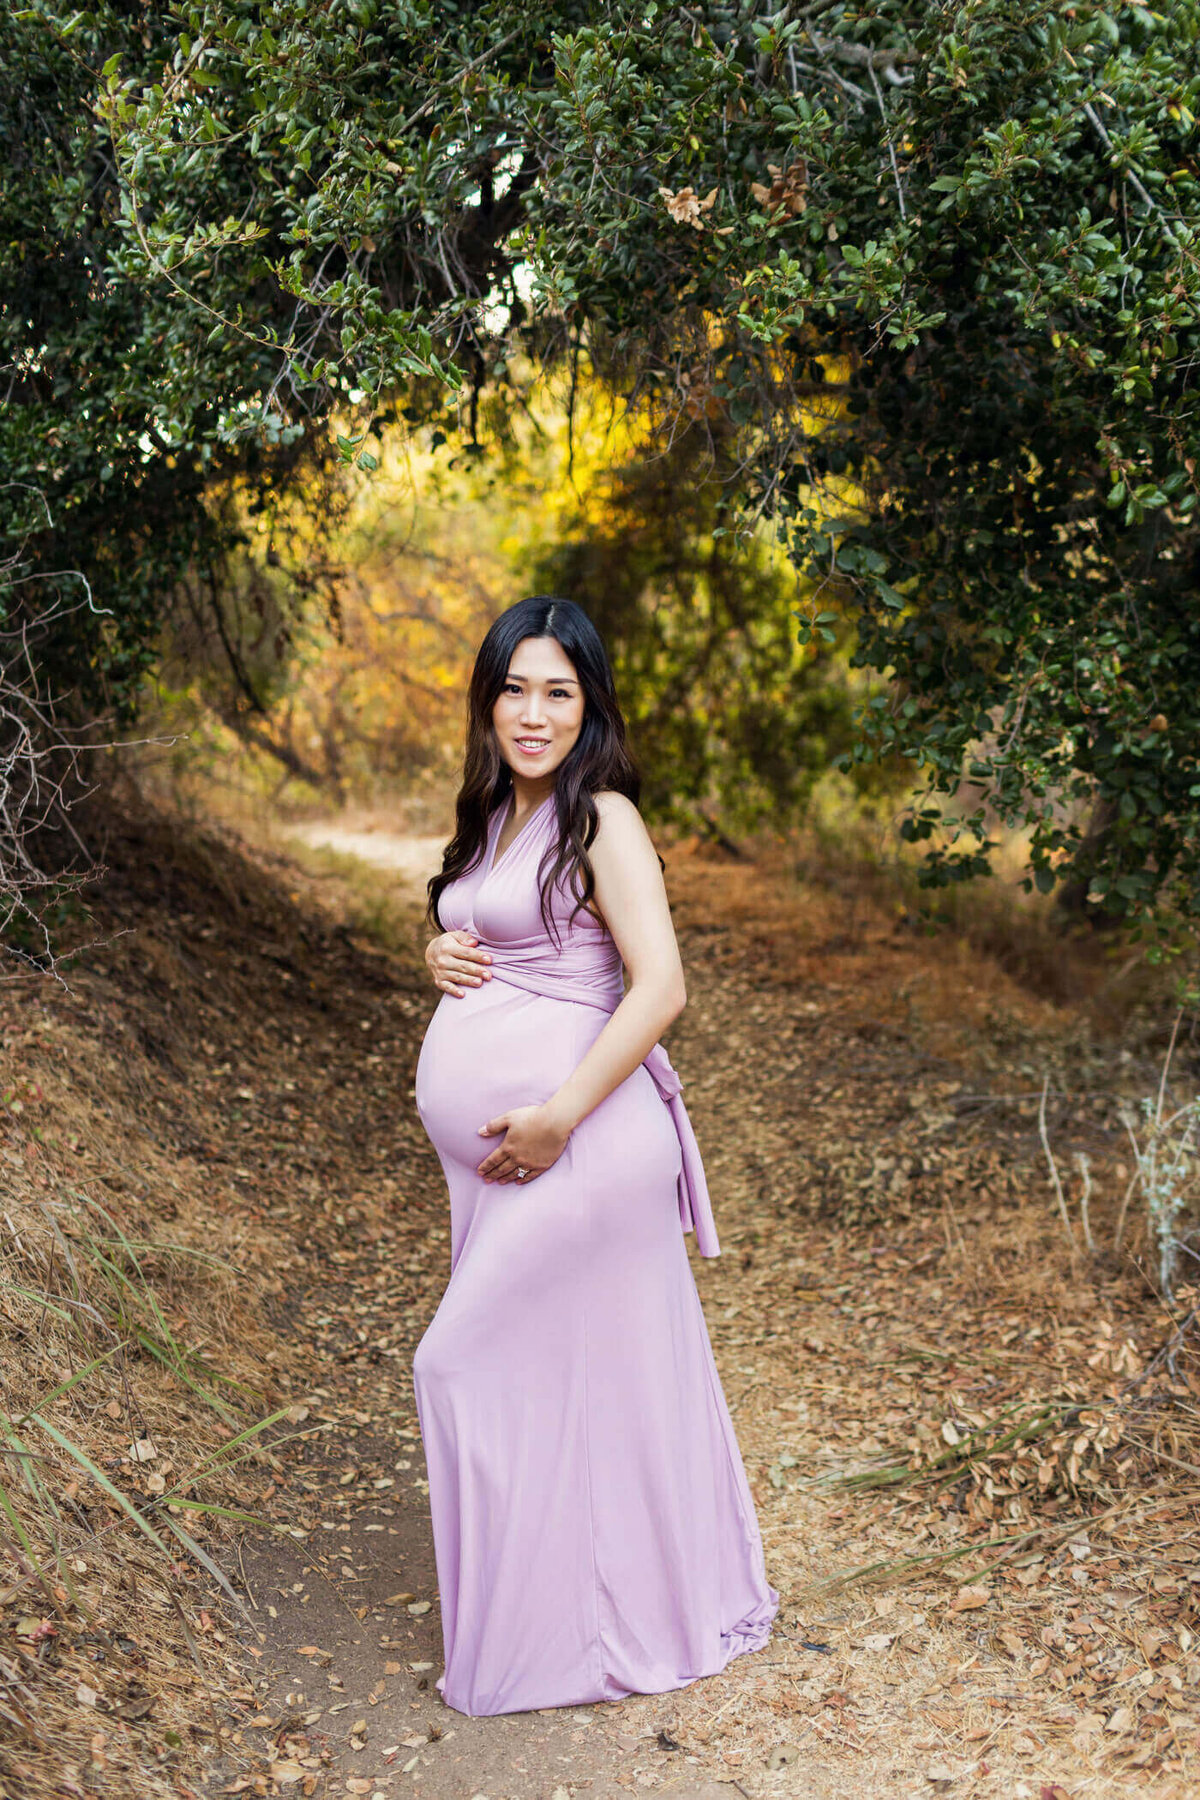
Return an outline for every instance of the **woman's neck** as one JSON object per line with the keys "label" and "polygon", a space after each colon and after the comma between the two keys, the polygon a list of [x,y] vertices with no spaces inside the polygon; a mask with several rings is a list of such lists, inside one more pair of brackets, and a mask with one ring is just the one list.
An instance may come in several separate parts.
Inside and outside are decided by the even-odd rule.
{"label": "woman's neck", "polygon": [[556,784],[553,776],[536,782],[532,782],[514,773],[512,777],[513,797],[513,817],[523,817],[543,803],[554,790]]}

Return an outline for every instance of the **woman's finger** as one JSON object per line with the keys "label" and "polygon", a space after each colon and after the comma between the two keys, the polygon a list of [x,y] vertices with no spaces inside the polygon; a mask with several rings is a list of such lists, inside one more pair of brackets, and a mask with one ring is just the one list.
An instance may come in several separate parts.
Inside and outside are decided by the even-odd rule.
{"label": "woman's finger", "polygon": [[484,964],[492,962],[491,953],[479,947],[478,940],[467,934],[448,934],[451,940],[445,947],[445,954]]}
{"label": "woman's finger", "polygon": [[[544,1171],[531,1165],[522,1163],[510,1157],[508,1161],[501,1165],[493,1179],[506,1184],[527,1185],[535,1176]],[[519,1172],[524,1169],[524,1176]]]}
{"label": "woman's finger", "polygon": [[519,1167],[526,1167],[526,1177],[530,1176],[535,1172],[527,1165],[519,1164],[500,1151],[494,1154],[500,1159],[494,1162],[489,1158],[479,1166],[478,1172],[486,1182],[505,1183],[524,1180],[517,1173]]}
{"label": "woman's finger", "polygon": [[477,984],[480,978],[469,965],[459,965],[451,961],[437,960],[433,966],[434,980],[447,981],[469,981]]}
{"label": "woman's finger", "polygon": [[490,971],[483,971],[478,964],[464,960],[460,953],[435,957],[432,965],[438,973],[471,976],[477,978],[483,973],[490,973]]}

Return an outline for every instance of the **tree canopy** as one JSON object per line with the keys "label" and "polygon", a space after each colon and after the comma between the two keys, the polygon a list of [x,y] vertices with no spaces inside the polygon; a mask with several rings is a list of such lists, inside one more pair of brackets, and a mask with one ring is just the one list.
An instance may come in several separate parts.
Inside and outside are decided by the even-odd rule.
{"label": "tree canopy", "polygon": [[[804,583],[798,634],[818,650],[850,622],[859,663],[886,676],[865,705],[853,758],[907,757],[930,788],[907,828],[933,845],[932,880],[977,872],[986,857],[989,818],[1029,823],[1037,883],[1085,882],[1100,909],[1138,914],[1163,896],[1200,907],[1200,608],[1196,607],[1196,465],[1198,0],[1149,7],[1042,0],[608,6],[227,1],[195,6],[26,7],[0,23],[0,331],[10,387],[0,425],[11,615],[85,575],[95,607],[50,630],[44,653],[62,683],[132,704],[177,582],[227,553],[229,526],[212,493],[233,478],[263,507],[301,464],[332,456],[370,468],[374,434],[401,420],[475,442],[482,407],[521,406],[529,369],[579,358],[721,480],[719,533],[773,521]],[[940,814],[966,774],[978,799],[947,839]]]}

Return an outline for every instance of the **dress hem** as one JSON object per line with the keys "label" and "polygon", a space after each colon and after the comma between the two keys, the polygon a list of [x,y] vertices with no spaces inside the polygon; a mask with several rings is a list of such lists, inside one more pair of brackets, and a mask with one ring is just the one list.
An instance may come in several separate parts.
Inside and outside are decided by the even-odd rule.
{"label": "dress hem", "polygon": [[603,1691],[585,1693],[573,1698],[532,1700],[520,1705],[473,1712],[449,1699],[444,1692],[444,1674],[436,1678],[435,1685],[445,1705],[467,1717],[497,1717],[552,1708],[556,1710],[614,1701],[639,1695],[654,1695],[686,1689],[698,1681],[708,1679],[723,1672],[737,1657],[755,1653],[767,1647],[772,1639],[774,1622],[778,1612],[779,1598],[774,1589],[770,1589],[769,1615],[764,1621],[761,1608],[746,1621],[733,1628],[725,1637],[728,1648],[714,1667],[659,1684],[633,1687],[609,1680]]}

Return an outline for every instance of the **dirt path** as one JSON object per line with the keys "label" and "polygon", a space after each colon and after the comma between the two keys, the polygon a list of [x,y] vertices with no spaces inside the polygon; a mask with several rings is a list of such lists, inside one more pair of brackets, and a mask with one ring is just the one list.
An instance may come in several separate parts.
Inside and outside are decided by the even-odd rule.
{"label": "dirt path", "polygon": [[[409,1307],[398,1331],[395,1301],[383,1264],[396,1234],[385,1224],[363,1244],[339,1248],[336,1286],[322,1270],[320,1282],[298,1299],[297,1324],[314,1330],[314,1352],[327,1360],[311,1401],[328,1404],[329,1433],[306,1455],[303,1487],[314,1494],[312,1529],[293,1550],[261,1536],[244,1544],[242,1565],[269,1647],[257,1679],[261,1710],[240,1734],[270,1733],[286,1763],[318,1742],[329,1792],[394,1792],[396,1779],[439,1800],[482,1795],[488,1800],[565,1800],[576,1791],[613,1799],[638,1786],[663,1787],[681,1800],[713,1800],[738,1791],[731,1783],[705,1781],[702,1756],[653,1723],[632,1728],[615,1707],[586,1707],[490,1719],[468,1719],[444,1706],[432,1682],[442,1666],[435,1572],[422,1451],[410,1381],[411,1352],[432,1307]],[[396,876],[417,905],[445,840],[315,822],[289,832],[311,847],[354,856]],[[435,1286],[448,1232],[438,1223],[423,1242],[409,1243],[408,1271]],[[349,1309],[365,1353],[342,1346],[329,1365],[329,1329],[337,1329]],[[440,1171],[428,1146],[411,1172],[420,1188],[440,1191]],[[772,1788],[782,1785],[787,1764],[782,1758]]]}
{"label": "dirt path", "polygon": [[318,820],[291,826],[286,835],[315,849],[329,849],[340,855],[353,856],[376,867],[395,873],[408,888],[419,892],[429,876],[439,868],[445,841],[443,836],[403,835],[366,822],[359,828],[332,821]]}

